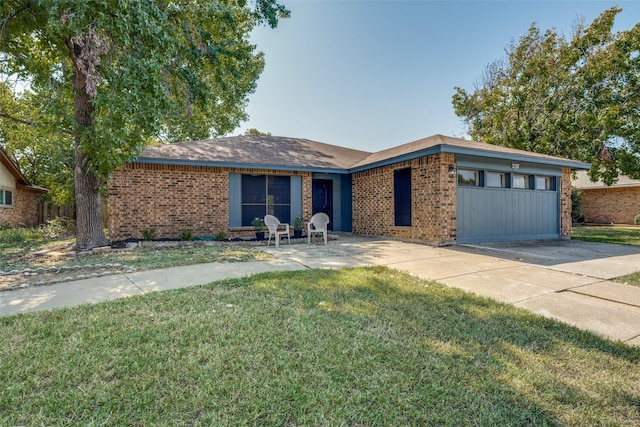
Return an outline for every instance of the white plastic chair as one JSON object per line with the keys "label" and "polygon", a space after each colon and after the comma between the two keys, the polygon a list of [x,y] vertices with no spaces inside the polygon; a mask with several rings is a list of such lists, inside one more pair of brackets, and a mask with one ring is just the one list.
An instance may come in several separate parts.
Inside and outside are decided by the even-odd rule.
{"label": "white plastic chair", "polygon": [[327,227],[330,222],[329,216],[326,214],[321,212],[313,215],[307,225],[307,229],[308,245],[311,241],[311,234],[323,234],[324,239],[324,243],[326,246],[327,242],[328,231]]}
{"label": "white plastic chair", "polygon": [[[267,246],[269,246],[272,236],[276,236],[274,237],[275,243],[276,248],[280,248],[279,247],[281,236],[286,236],[290,246],[290,237],[289,224],[284,224],[279,221],[275,216],[271,215],[265,215],[264,220],[266,226],[267,226],[269,234],[268,242]],[[284,229],[279,229],[284,226]]]}

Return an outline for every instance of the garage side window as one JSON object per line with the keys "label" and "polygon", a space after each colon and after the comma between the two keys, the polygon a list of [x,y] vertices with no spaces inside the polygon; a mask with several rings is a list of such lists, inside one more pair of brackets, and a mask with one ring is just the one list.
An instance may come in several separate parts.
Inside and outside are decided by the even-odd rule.
{"label": "garage side window", "polygon": [[462,169],[458,169],[457,175],[457,179],[458,185],[473,186],[480,186],[480,172],[476,170]]}
{"label": "garage side window", "polygon": [[517,174],[513,174],[512,177],[512,188],[517,189],[527,189],[531,188],[530,185],[530,177],[527,175]]}
{"label": "garage side window", "polygon": [[289,223],[290,219],[291,201],[290,176],[254,175],[242,175],[241,215],[242,219],[242,226],[250,226],[254,217],[262,218],[267,214],[275,215],[283,223]]}
{"label": "garage side window", "polygon": [[506,174],[498,172],[486,172],[486,187],[505,188],[506,186]]}
{"label": "garage side window", "polygon": [[556,191],[555,177],[545,176],[536,176],[535,179],[535,189],[538,190]]}
{"label": "garage side window", "polygon": [[9,190],[0,190],[0,206],[5,206],[5,207],[9,206],[13,206],[13,192]]}
{"label": "garage side window", "polygon": [[403,169],[394,170],[394,194],[395,226],[411,226],[411,204],[412,200],[411,193],[411,168],[405,168]]}

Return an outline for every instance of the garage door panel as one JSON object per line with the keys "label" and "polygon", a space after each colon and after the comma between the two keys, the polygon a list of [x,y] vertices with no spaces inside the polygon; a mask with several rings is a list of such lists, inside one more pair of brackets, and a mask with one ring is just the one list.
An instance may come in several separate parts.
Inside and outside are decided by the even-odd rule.
{"label": "garage door panel", "polygon": [[457,187],[457,239],[459,243],[465,243],[484,241],[494,241],[517,240],[559,237],[559,208],[558,193],[551,191],[542,191],[480,188],[476,187]]}

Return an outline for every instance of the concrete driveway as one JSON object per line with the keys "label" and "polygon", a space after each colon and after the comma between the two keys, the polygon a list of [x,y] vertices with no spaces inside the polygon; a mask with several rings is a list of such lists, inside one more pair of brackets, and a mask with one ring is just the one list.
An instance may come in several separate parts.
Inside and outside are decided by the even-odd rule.
{"label": "concrete driveway", "polygon": [[424,279],[433,279],[448,285],[518,306],[615,340],[640,347],[640,288],[610,281],[612,278],[640,270],[640,248],[562,240],[521,243],[436,247],[387,239],[339,234],[339,240],[331,240],[327,246],[321,243],[282,245],[277,250],[273,246],[263,249],[275,256],[276,260],[226,264],[213,263],[129,273],[44,286],[0,292],[0,316],[110,300],[128,296],[207,283],[217,280],[269,271],[297,270],[308,268],[333,268],[383,265],[405,271]]}
{"label": "concrete driveway", "polygon": [[459,288],[517,306],[564,322],[614,340],[619,340],[631,345],[640,346],[640,288],[610,281],[610,279],[640,270],[640,248],[625,246],[561,240],[440,247],[376,238],[368,238],[341,234],[340,240],[325,246],[320,244],[283,246],[279,250],[269,249],[270,253],[279,258],[311,268],[330,268],[383,265],[405,271],[420,278],[436,280],[449,286]]}

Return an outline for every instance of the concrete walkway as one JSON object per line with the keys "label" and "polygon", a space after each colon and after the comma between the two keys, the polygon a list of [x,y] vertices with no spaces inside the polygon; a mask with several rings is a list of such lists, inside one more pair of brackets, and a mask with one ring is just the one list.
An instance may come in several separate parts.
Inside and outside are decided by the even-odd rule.
{"label": "concrete walkway", "polygon": [[518,306],[615,340],[640,347],[640,288],[612,282],[608,279],[640,270],[640,249],[612,245],[592,244],[574,241],[560,241],[505,245],[434,247],[398,241],[341,234],[339,240],[327,244],[307,244],[282,245],[279,249],[265,248],[276,260],[224,264],[214,263],[138,272],[4,292],[0,292],[0,316],[10,314],[97,302],[146,293],[208,283],[216,280],[245,276],[261,272],[295,270],[310,268],[333,268],[383,265],[405,271],[420,278],[436,280],[447,285]]}

